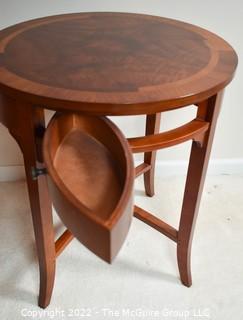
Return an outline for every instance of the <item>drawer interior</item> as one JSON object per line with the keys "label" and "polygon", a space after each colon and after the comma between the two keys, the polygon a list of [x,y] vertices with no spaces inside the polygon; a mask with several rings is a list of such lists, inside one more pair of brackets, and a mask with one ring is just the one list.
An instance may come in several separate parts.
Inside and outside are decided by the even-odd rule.
{"label": "drawer interior", "polygon": [[124,182],[117,173],[116,171],[119,170],[111,153],[105,146],[88,134],[77,128],[75,128],[67,134],[59,146],[56,153],[53,164],[60,178],[72,194],[85,206],[89,209],[92,214],[96,215],[104,221],[108,220],[121,196]]}

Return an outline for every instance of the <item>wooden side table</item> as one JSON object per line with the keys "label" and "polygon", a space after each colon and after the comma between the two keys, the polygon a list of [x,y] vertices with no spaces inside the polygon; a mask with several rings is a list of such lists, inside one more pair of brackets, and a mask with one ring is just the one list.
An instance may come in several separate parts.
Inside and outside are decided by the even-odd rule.
{"label": "wooden side table", "polygon": [[[73,237],[72,230],[67,230],[55,243],[53,230],[51,201],[43,168],[42,140],[45,134],[43,109],[55,110],[59,113],[73,112],[97,117],[111,115],[147,115],[146,136],[128,139],[133,153],[140,152],[145,154],[143,163],[136,168],[136,176],[144,174],[146,194],[150,196],[154,194],[153,177],[156,150],[192,140],[192,146],[179,227],[178,231],[141,208],[135,206],[134,216],[151,226],[177,243],[177,256],[181,280],[184,285],[188,286],[192,283],[190,265],[191,243],[215,129],[221,103],[223,90],[232,79],[237,65],[237,55],[229,44],[214,34],[193,25],[169,19],[146,15],[122,13],[78,13],[43,18],[15,25],[0,32],[0,121],[8,128],[10,133],[17,141],[23,153],[40,270],[40,282],[39,305],[44,308],[49,304],[55,277],[55,262],[57,257]],[[197,114],[194,120],[178,128],[165,132],[159,133],[160,113],[190,105],[197,105]]]}

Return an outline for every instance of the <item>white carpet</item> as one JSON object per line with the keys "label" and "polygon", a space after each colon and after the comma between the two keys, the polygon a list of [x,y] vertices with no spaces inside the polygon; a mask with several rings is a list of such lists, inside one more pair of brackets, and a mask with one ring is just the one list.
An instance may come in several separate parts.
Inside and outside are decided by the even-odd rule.
{"label": "white carpet", "polygon": [[[193,244],[192,264],[193,278],[193,286],[187,289],[179,282],[176,258],[176,247],[174,243],[146,225],[134,218],[128,237],[123,247],[113,265],[108,265],[92,254],[75,239],[58,259],[55,286],[50,306],[44,311],[37,307],[38,282],[39,278],[30,213],[25,182],[0,183],[0,263],[1,267],[0,278],[0,319],[79,319],[83,318],[100,319],[216,319],[243,319],[243,176],[224,176],[209,177],[206,183]],[[136,191],[136,203],[177,227],[178,225],[184,179],[180,177],[172,178],[156,179],[156,195],[152,200],[144,196],[142,180],[137,180]],[[60,233],[60,222],[55,218],[57,228]]]}

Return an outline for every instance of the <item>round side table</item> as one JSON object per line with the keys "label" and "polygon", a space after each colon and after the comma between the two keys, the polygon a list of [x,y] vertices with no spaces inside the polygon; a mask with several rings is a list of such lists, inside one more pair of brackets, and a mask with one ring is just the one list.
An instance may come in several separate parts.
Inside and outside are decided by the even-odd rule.
{"label": "round side table", "polygon": [[[135,169],[136,176],[144,174],[145,189],[148,196],[154,196],[154,170],[156,150],[175,145],[192,139],[192,145],[180,221],[178,230],[167,224],[139,207],[134,206],[134,216],[141,220],[176,242],[178,263],[182,283],[187,286],[191,285],[190,259],[193,230],[196,220],[216,124],[220,108],[223,90],[232,80],[237,64],[237,55],[229,44],[216,35],[196,26],[170,19],[146,15],[122,13],[79,13],[48,17],[22,23],[0,31],[0,121],[8,128],[10,133],[17,141],[23,153],[40,270],[40,283],[39,306],[45,307],[49,304],[54,283],[56,258],[73,238],[72,233],[68,229],[55,243],[52,219],[51,198],[48,191],[46,176],[43,169],[42,142],[45,132],[44,109],[51,109],[60,113],[77,112],[97,117],[111,115],[147,115],[145,136],[128,139],[133,153],[144,152],[144,162]],[[197,114],[194,120],[178,128],[165,132],[159,132],[160,113],[193,104],[197,106]]]}

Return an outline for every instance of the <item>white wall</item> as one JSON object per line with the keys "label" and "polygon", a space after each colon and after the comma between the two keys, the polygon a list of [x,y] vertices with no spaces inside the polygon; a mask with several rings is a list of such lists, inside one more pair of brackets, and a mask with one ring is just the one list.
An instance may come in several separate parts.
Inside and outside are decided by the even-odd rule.
{"label": "white wall", "polygon": [[[174,18],[195,24],[208,29],[216,33],[226,39],[234,47],[238,54],[240,61],[235,78],[226,91],[214,143],[212,155],[212,159],[223,159],[234,165],[243,162],[243,132],[241,123],[243,119],[243,105],[241,97],[243,86],[243,67],[241,61],[243,50],[243,2],[240,0],[206,0],[202,1],[188,0],[168,0],[164,1],[160,0],[124,0],[120,1],[108,0],[89,0],[91,1],[71,0],[0,0],[0,29],[19,22],[26,20],[48,15],[71,12],[90,11],[116,11],[145,13]],[[0,167],[13,166],[22,164],[22,157],[16,144],[10,136],[5,128],[0,125]],[[139,117],[121,118],[114,119],[128,136],[143,134],[144,128],[144,116]],[[162,124],[161,129],[166,129],[174,126],[191,118],[194,112],[189,108],[185,112],[182,110],[174,111],[163,115]],[[189,144],[161,151],[158,155],[159,160],[185,160],[188,156],[188,150]],[[232,163],[231,159],[235,159]]]}

